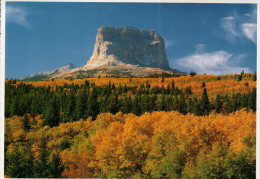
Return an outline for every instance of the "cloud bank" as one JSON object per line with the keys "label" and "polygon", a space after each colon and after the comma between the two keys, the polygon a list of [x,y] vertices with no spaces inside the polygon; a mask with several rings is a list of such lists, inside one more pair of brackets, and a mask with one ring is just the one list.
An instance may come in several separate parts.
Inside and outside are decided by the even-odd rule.
{"label": "cloud bank", "polygon": [[243,70],[246,72],[251,72],[249,68],[245,68],[238,66],[238,62],[247,56],[243,54],[242,54],[234,56],[234,55],[224,51],[215,51],[217,52],[207,53],[196,53],[192,55],[179,59],[175,62],[180,66],[186,68],[201,74],[205,73],[210,74],[218,75],[239,73]]}
{"label": "cloud bank", "polygon": [[224,31],[225,36],[223,37],[232,42],[233,42],[237,41],[235,40],[246,38],[256,44],[257,32],[257,19],[256,21],[257,16],[256,9],[255,9],[250,13],[249,13],[241,15],[237,15],[237,13],[235,13],[231,16],[225,17],[221,19],[220,24],[220,25]]}
{"label": "cloud bank", "polygon": [[21,26],[29,28],[30,26],[27,20],[28,14],[29,14],[28,10],[23,7],[6,6],[6,22],[13,23],[14,23],[18,25],[22,25]]}

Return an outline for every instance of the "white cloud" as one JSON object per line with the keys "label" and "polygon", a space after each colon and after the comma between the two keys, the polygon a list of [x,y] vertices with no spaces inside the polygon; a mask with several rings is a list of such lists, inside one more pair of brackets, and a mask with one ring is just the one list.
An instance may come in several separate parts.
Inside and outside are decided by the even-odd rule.
{"label": "white cloud", "polygon": [[227,39],[231,41],[234,41],[238,36],[239,38],[239,33],[237,29],[236,24],[235,17],[226,17],[222,19],[221,22],[221,27],[225,30],[226,34],[225,34]]}
{"label": "white cloud", "polygon": [[14,23],[28,28],[29,26],[30,28],[30,26],[27,20],[27,17],[29,13],[28,10],[23,7],[6,6],[6,22]]}
{"label": "white cloud", "polygon": [[256,35],[257,30],[256,19],[257,15],[256,13],[256,9],[254,9],[251,13],[247,13],[242,15],[237,15],[237,13],[235,13],[231,16],[226,17],[222,18],[220,24],[223,29],[225,33],[225,36],[223,37],[232,42],[234,42],[239,39],[246,38],[256,44]]}
{"label": "white cloud", "polygon": [[250,23],[244,23],[246,24],[242,24],[241,27],[243,32],[246,37],[254,43],[256,44],[257,31],[257,27],[256,24]]}
{"label": "white cloud", "polygon": [[185,68],[198,73],[203,74],[203,73],[219,75],[224,74],[230,74],[239,73],[243,70],[246,72],[250,72],[250,69],[241,67],[238,64],[239,61],[245,57],[244,53],[236,56],[224,51],[215,51],[217,52],[207,53],[199,53],[201,54],[196,53],[190,56],[179,59],[176,61],[178,65]]}

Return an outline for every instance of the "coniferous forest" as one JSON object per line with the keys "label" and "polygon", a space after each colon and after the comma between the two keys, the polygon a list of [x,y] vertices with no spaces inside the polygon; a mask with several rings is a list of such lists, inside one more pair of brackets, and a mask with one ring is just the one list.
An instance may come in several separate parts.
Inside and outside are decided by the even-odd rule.
{"label": "coniferous forest", "polygon": [[7,78],[5,85],[5,173],[7,177],[50,177],[54,178],[65,177],[89,178],[93,177],[170,178],[255,178],[256,146],[256,73],[215,76],[216,75],[199,75],[193,73],[186,76],[174,76],[165,74],[150,76],[146,78],[120,78],[98,77],[79,79],[55,79],[47,81],[21,81]]}

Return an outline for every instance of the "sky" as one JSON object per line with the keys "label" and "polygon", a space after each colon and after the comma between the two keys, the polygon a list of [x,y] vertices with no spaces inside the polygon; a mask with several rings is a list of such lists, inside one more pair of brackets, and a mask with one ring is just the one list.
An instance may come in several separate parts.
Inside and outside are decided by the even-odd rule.
{"label": "sky", "polygon": [[152,29],[159,33],[165,40],[166,51],[170,66],[184,72],[194,71],[201,74],[205,73],[218,75],[239,73],[243,70],[246,72],[256,72],[256,26],[256,21],[257,13],[255,4],[219,4],[163,3],[113,3],[67,2],[6,2],[6,55],[5,59],[6,67],[6,78],[17,78],[29,75],[36,72],[50,70],[64,65],[68,63],[72,63],[77,67],[85,65],[93,53],[97,29],[103,26],[109,26],[118,27],[131,26],[140,29],[150,30]]}

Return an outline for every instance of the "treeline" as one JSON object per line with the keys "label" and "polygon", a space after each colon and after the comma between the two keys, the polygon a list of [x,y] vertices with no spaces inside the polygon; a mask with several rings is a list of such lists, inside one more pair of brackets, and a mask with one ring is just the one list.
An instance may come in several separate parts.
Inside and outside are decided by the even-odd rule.
{"label": "treeline", "polygon": [[243,108],[251,109],[256,112],[256,88],[247,93],[231,93],[219,94],[210,100],[207,93],[206,83],[202,83],[203,92],[202,96],[194,96],[191,87],[180,89],[176,87],[173,80],[166,88],[157,86],[151,87],[149,83],[143,84],[139,86],[133,86],[121,85],[115,86],[112,82],[107,85],[97,86],[93,83],[90,84],[86,79],[85,84],[79,85],[75,84],[59,86],[53,88],[47,87],[36,87],[32,85],[28,85],[21,83],[14,85],[11,83],[6,83],[5,104],[5,117],[11,117],[15,115],[22,116],[27,113],[36,115],[42,113],[46,125],[55,126],[62,122],[76,121],[82,118],[92,117],[93,121],[99,113],[103,113],[110,112],[115,115],[117,112],[128,113],[132,113],[139,116],[146,112],[161,111],[177,111],[183,114],[192,113],[199,116],[208,115],[213,109],[218,113],[231,113]]}
{"label": "treeline", "polygon": [[42,178],[48,177],[55,178],[63,177],[70,178],[255,178],[256,162],[256,112],[241,110],[228,115],[211,113],[207,116],[195,116],[191,114],[183,115],[175,111],[146,113],[140,116],[118,113],[114,115],[110,113],[103,113],[97,116],[95,121],[88,120],[63,123],[56,127],[42,126],[44,120],[39,116],[26,115],[22,117],[15,116],[11,118],[7,118],[5,122],[5,174],[14,178],[18,177],[29,178],[33,177]]}

